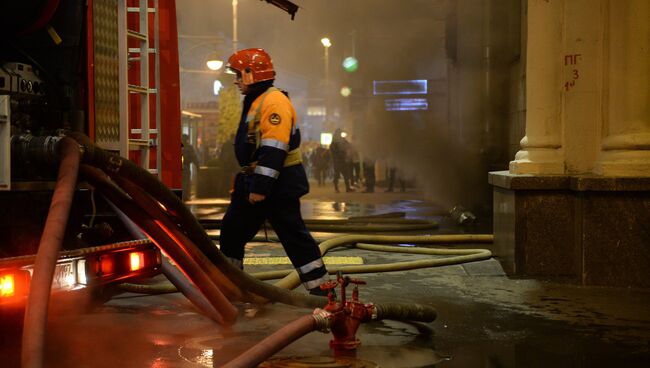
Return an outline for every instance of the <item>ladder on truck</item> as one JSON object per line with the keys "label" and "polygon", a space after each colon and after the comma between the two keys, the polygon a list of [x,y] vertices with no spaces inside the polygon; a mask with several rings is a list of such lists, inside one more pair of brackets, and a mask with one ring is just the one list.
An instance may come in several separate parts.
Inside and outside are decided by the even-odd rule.
{"label": "ladder on truck", "polygon": [[[159,33],[158,0],[118,0],[119,91],[120,139],[119,150],[122,157],[131,157],[130,152],[139,151],[140,155],[139,161],[141,167],[161,178],[160,123],[160,99],[158,87],[160,86]],[[132,119],[131,114],[139,116],[139,128]],[[151,82],[151,57],[153,57],[154,78]],[[153,34],[150,34],[150,21],[153,21]],[[139,106],[139,111],[134,113],[134,105]],[[156,156],[154,161],[151,152],[155,149]],[[134,104],[133,99],[139,97],[139,103]],[[155,109],[152,118],[152,102]],[[137,74],[136,66],[140,67]]]}

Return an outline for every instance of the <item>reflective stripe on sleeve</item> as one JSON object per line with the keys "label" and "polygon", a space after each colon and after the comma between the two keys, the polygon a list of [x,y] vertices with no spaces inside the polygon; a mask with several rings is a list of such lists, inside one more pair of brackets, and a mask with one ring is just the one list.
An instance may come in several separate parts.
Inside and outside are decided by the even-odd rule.
{"label": "reflective stripe on sleeve", "polygon": [[288,151],[289,147],[289,145],[285,143],[275,139],[262,139],[261,142],[260,146],[265,146],[277,148],[286,151]]}
{"label": "reflective stripe on sleeve", "polygon": [[322,258],[319,258],[304,265],[297,268],[297,271],[301,274],[306,274],[313,270],[318,268],[324,266],[324,264]]}
{"label": "reflective stripe on sleeve", "polygon": [[308,290],[310,290],[320,286],[320,285],[325,283],[329,281],[329,274],[326,273],[326,274],[321,277],[317,279],[305,282],[303,282],[303,286]]}
{"label": "reflective stripe on sleeve", "polygon": [[279,175],[279,171],[267,167],[261,166],[260,167],[259,165],[255,167],[254,173],[270,177],[276,179]]}

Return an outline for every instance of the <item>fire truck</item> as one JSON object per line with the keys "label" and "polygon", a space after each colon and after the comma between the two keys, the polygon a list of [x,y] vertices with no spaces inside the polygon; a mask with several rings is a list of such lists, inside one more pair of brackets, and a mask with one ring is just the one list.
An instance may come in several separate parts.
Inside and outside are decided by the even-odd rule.
{"label": "fire truck", "polygon": [[[0,6],[0,27],[4,33],[0,47],[0,220],[0,311],[24,308],[33,274],[36,256],[55,188],[58,154],[55,149],[60,138],[72,132],[83,133],[97,146],[131,160],[160,179],[169,188],[180,191],[182,179],[181,170],[180,107],[175,0],[27,0],[2,2]],[[52,295],[89,291],[101,297],[119,283],[160,273],[161,255],[157,247],[144,237],[140,238],[129,232],[113,208],[81,180],[76,188],[52,282]]]}

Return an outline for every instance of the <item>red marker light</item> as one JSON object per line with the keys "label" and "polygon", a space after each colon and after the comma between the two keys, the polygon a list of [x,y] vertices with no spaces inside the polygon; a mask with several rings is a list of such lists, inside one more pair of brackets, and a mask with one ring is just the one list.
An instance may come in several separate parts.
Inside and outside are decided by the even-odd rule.
{"label": "red marker light", "polygon": [[130,255],[130,270],[132,271],[136,271],[140,269],[144,268],[145,264],[144,257],[144,253],[142,252],[131,252]]}
{"label": "red marker light", "polygon": [[10,297],[14,295],[15,293],[15,286],[14,275],[12,274],[8,274],[0,276],[0,297]]}

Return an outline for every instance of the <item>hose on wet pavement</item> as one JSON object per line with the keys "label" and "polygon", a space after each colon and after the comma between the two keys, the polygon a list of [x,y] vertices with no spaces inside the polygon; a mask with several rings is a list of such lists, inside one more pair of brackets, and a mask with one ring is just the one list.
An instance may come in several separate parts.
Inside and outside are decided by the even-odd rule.
{"label": "hose on wet pavement", "polygon": [[[349,245],[365,242],[381,244],[401,243],[424,244],[463,243],[490,243],[494,240],[492,235],[484,234],[468,235],[346,235],[330,239],[320,244],[321,255],[325,255],[330,250],[334,248]],[[394,265],[346,266],[350,273],[397,271],[404,269],[409,269],[461,263],[489,259],[492,253],[488,250],[482,249],[478,250],[474,249],[466,250],[462,249],[454,250],[428,249],[417,248],[421,254],[440,254],[444,253],[451,254],[463,254],[446,262],[447,258],[416,261],[412,262],[399,262]],[[299,275],[293,270],[289,274],[273,285],[281,288],[292,289],[300,284]],[[408,252],[408,248],[404,248],[404,252]]]}
{"label": "hose on wet pavement", "polygon": [[[323,242],[320,247],[323,255],[328,251],[337,247],[351,247],[363,250],[439,256],[446,256],[439,258],[431,258],[381,264],[343,266],[337,267],[328,265],[328,273],[333,274],[340,272],[344,274],[355,274],[393,272],[426,268],[447,266],[490,259],[492,255],[491,251],[484,249],[448,249],[413,247],[393,246],[360,243],[363,241],[369,241],[390,243],[448,244],[483,243],[492,242],[492,235],[429,235],[409,236],[397,235],[389,236],[355,235],[335,237]],[[293,269],[278,270],[249,273],[258,280],[269,280],[285,278],[282,283],[278,282],[275,286],[292,289],[297,286],[296,275],[292,275]],[[156,294],[173,290],[167,282],[163,284],[128,286],[129,291],[151,294]]]}
{"label": "hose on wet pavement", "polygon": [[268,336],[241,354],[222,366],[222,368],[246,368],[255,367],[288,345],[311,332],[321,329],[327,329],[328,320],[323,318],[318,318],[313,315],[305,315],[287,324],[272,334]]}
{"label": "hose on wet pavement", "polygon": [[[345,219],[304,219],[305,224],[309,231],[332,232],[364,232],[362,233],[420,231],[438,229],[438,223],[434,221],[430,220],[378,216],[378,217],[365,216],[363,217],[353,217]],[[221,219],[200,219],[199,221],[205,230],[210,230],[221,229]]]}
{"label": "hose on wet pavement", "polygon": [[[320,331],[326,333],[345,326],[337,325],[337,321],[345,325],[345,321],[331,319],[331,314],[327,311],[318,308],[310,315],[306,315],[290,322],[225,364],[221,368],[244,368],[255,367],[298,339],[314,331]],[[357,317],[351,317],[360,323],[389,319],[399,321],[432,322],[437,318],[436,310],[432,307],[415,304],[386,303],[371,305],[374,311],[370,317],[366,319]]]}
{"label": "hose on wet pavement", "polygon": [[[342,266],[328,266],[328,272],[333,275],[340,271],[344,274],[352,274],[394,272],[424,268],[439,267],[489,259],[492,255],[490,251],[486,249],[439,249],[412,247],[391,246],[357,243],[351,247],[365,250],[398,252],[402,253],[431,255],[448,257],[423,259],[382,264]],[[294,269],[279,270],[250,273],[255,277],[261,280],[268,280],[277,279],[290,276]]]}

